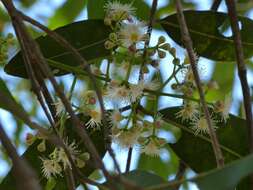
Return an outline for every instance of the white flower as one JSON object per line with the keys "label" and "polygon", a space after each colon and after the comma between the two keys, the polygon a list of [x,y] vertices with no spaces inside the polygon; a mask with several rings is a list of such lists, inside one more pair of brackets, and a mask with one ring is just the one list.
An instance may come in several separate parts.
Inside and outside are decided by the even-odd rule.
{"label": "white flower", "polygon": [[106,19],[110,19],[112,21],[121,21],[127,19],[132,15],[134,14],[135,10],[135,8],[130,4],[121,4],[121,3],[117,1],[112,1],[114,2],[108,2],[105,6],[106,15]]}
{"label": "white flower", "polygon": [[157,113],[154,118],[154,126],[157,128],[161,128],[164,123],[162,114],[158,113]]}
{"label": "white flower", "polygon": [[64,104],[63,104],[61,100],[56,101],[53,105],[56,107],[56,114],[57,116],[61,116],[65,110]]}
{"label": "white flower", "polygon": [[[72,169],[71,164],[68,158],[68,157],[63,148],[58,148],[60,149],[57,149],[56,155],[56,159],[57,161],[62,163],[63,165],[64,171],[68,166],[71,170],[71,167]],[[77,149],[76,143],[74,142],[73,141],[70,145],[67,140],[65,143],[65,144],[67,148],[69,153],[70,153],[72,159],[74,160],[76,159],[76,155],[80,153],[79,152]]]}
{"label": "white flower", "polygon": [[144,24],[139,22],[137,23],[133,23],[123,24],[119,32],[119,39],[124,47],[128,48],[129,47],[132,45],[137,44],[137,43],[145,40],[146,38],[145,32],[144,29]]}
{"label": "white flower", "polygon": [[45,178],[46,177],[47,179],[51,178],[51,177],[61,173],[62,170],[61,167],[57,161],[52,159],[45,159],[41,158],[42,162],[42,172]]}
{"label": "white flower", "polygon": [[229,117],[229,112],[231,104],[231,96],[229,95],[227,95],[224,100],[225,101],[220,101],[216,102],[215,107],[215,112],[219,113],[221,116],[223,121],[226,121]]}
{"label": "white flower", "polygon": [[146,154],[146,155],[153,156],[159,156],[160,152],[160,146],[158,142],[155,142],[157,141],[153,138],[150,138],[147,144],[145,145],[144,146],[142,150],[142,152]]}
{"label": "white flower", "polygon": [[88,110],[88,114],[91,118],[90,119],[86,124],[86,125],[89,129],[90,127],[93,128],[99,128],[99,126],[101,123],[102,118],[102,114],[100,110],[96,109],[92,109],[94,110]]}
{"label": "white flower", "polygon": [[152,80],[154,81],[146,82],[145,85],[145,89],[151,90],[154,91],[159,89],[160,87],[160,83],[156,80]]}
{"label": "white flower", "polygon": [[111,122],[112,126],[118,126],[121,120],[123,119],[121,114],[119,110],[117,109],[114,110],[110,113],[109,114],[110,124]]}
{"label": "white flower", "polygon": [[124,86],[120,86],[117,82],[113,81],[112,81],[109,86],[106,93],[106,97],[107,97],[111,100],[125,103],[129,103],[130,101],[129,90]]}
{"label": "white flower", "polygon": [[[198,133],[209,134],[209,130],[206,118],[204,117],[206,116],[203,116],[199,117],[194,117],[192,123],[190,124],[192,124],[191,128],[195,131],[195,135],[196,135],[200,134]],[[214,120],[211,118],[210,117],[211,122],[211,126],[214,130],[218,128],[215,124],[216,124]]]}
{"label": "white flower", "polygon": [[182,120],[183,121],[194,118],[198,113],[198,108],[197,104],[196,104],[192,102],[184,102],[183,107],[180,111],[176,113],[176,118],[181,118]]}
{"label": "white flower", "polygon": [[130,98],[131,102],[134,102],[138,100],[143,95],[143,91],[145,87],[145,84],[143,80],[142,80],[137,84],[130,84]]}
{"label": "white flower", "polygon": [[132,127],[129,129],[125,130],[120,130],[117,135],[113,136],[114,139],[121,147],[126,148],[132,147],[138,143],[137,139],[141,136],[142,128],[138,125],[133,127]]}

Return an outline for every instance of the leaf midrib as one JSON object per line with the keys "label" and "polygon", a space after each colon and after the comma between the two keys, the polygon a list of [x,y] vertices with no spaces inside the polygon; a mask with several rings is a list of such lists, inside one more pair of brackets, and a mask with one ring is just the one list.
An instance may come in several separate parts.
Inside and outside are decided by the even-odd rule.
{"label": "leaf midrib", "polygon": [[[109,38],[106,38],[97,42],[95,42],[91,44],[81,47],[77,49],[79,53],[81,50],[84,50],[92,47],[102,43],[108,39]],[[48,57],[44,57],[47,59],[45,60],[49,60],[60,57],[64,55],[71,54],[71,52],[66,51],[66,52],[59,54],[58,54],[54,56]],[[25,65],[19,64],[15,67],[16,69],[14,71],[20,70],[18,69],[21,68]],[[95,61],[97,59],[96,57]],[[94,60],[93,58],[92,60]]]}
{"label": "leaf midrib", "polygon": [[[164,118],[164,120],[176,126],[177,127],[178,127],[183,130],[195,136],[197,137],[195,138],[200,138],[200,139],[205,141],[211,144],[211,140],[207,137],[199,134],[197,135],[195,135],[193,131],[182,125],[174,121],[167,118]],[[240,158],[244,157],[240,154],[225,146],[226,145],[221,145],[220,143],[220,148],[229,153],[239,158]]]}
{"label": "leaf midrib", "polygon": [[[199,32],[190,28],[189,26],[188,28],[190,33],[196,34],[198,35],[212,39],[218,40],[226,42],[233,44],[234,44],[234,43],[233,39],[224,38],[220,38],[214,35],[209,34],[201,32]],[[170,26],[180,29],[180,26],[177,24],[171,22],[165,21],[160,21],[161,24],[169,25]],[[242,41],[242,44],[245,46],[253,46],[253,43]]]}

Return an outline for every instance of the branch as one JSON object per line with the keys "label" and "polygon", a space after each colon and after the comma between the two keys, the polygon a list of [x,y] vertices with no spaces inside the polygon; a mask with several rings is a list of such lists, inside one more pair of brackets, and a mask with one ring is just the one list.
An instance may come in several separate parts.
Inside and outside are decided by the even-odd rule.
{"label": "branch", "polygon": [[[244,106],[246,117],[246,122],[248,133],[248,138],[250,143],[249,147],[251,154],[253,151],[253,125],[251,101],[250,91],[247,79],[247,71],[246,66],[244,60],[244,56],[242,42],[241,37],[236,10],[235,1],[233,0],[226,0],[226,4],[228,9],[228,12],[230,19],[233,35],[235,46],[235,50],[237,62],[238,73],[240,80],[243,94]],[[251,180],[250,182],[251,186],[251,190],[253,187],[253,175],[250,176]]]}
{"label": "branch", "polygon": [[216,158],[217,166],[220,167],[224,165],[224,160],[219,144],[216,134],[212,126],[211,121],[210,115],[205,98],[203,90],[201,86],[201,83],[198,71],[197,70],[196,61],[196,57],[194,52],[192,43],[191,39],[183,13],[181,2],[180,0],[176,0],[176,5],[178,17],[178,21],[180,25],[180,28],[183,42],[186,48],[189,57],[192,70],[194,77],[195,82],[199,93],[200,99],[200,101],[202,105],[204,110],[204,114],[207,122],[210,136],[212,143],[212,145],[214,152]]}
{"label": "branch", "polygon": [[2,0],[2,1],[8,12],[11,17],[12,22],[19,41],[21,46],[22,53],[27,57],[27,60],[33,60],[32,64],[37,64],[37,66],[41,71],[50,81],[65,107],[67,111],[70,115],[74,128],[78,134],[85,143],[86,147],[91,154],[94,160],[96,165],[102,170],[105,176],[109,180],[111,175],[107,171],[94,145],[86,131],[84,126],[83,126],[78,118],[72,109],[71,105],[62,90],[57,83],[50,69],[45,61],[43,56],[39,48],[35,42],[30,36],[26,30],[25,26],[19,13],[15,8],[12,1],[6,0]]}
{"label": "branch", "polygon": [[23,189],[30,190],[41,190],[41,188],[39,184],[39,181],[37,177],[32,169],[27,163],[26,161],[19,157],[15,148],[8,137],[4,130],[0,122],[0,139],[4,148],[11,159],[13,164],[13,168],[14,176],[16,179],[18,189],[23,190]]}
{"label": "branch", "polygon": [[244,101],[244,105],[246,116],[246,120],[250,142],[250,151],[253,152],[253,124],[252,117],[251,100],[250,91],[247,79],[247,71],[244,60],[244,56],[242,43],[240,31],[238,23],[238,20],[236,12],[235,4],[234,0],[226,0],[226,2],[228,9],[228,13],[229,15],[234,38],[235,48],[236,57],[237,61],[238,73],[240,80],[242,88]]}
{"label": "branch", "polygon": [[[185,172],[187,168],[187,166],[181,159],[179,162],[179,165],[177,173],[175,179],[176,181],[181,180],[183,179]],[[180,184],[179,184],[174,188],[177,190],[179,190],[180,186]]]}
{"label": "branch", "polygon": [[155,19],[155,14],[157,7],[158,0],[153,0],[151,9],[150,14],[148,27],[147,32],[147,40],[145,42],[143,56],[143,61],[141,65],[140,70],[139,80],[142,80],[144,76],[143,69],[144,66],[146,61],[147,53],[147,47],[149,46],[150,40],[151,35],[153,26]]}
{"label": "branch", "polygon": [[131,164],[131,161],[133,149],[131,146],[128,151],[127,162],[125,172],[129,172]]}
{"label": "branch", "polygon": [[214,11],[217,11],[220,5],[222,0],[214,0],[214,1],[210,9]]}
{"label": "branch", "polygon": [[43,25],[38,22],[30,17],[26,16],[26,15],[19,11],[18,12],[19,16],[23,18],[26,21],[30,23],[39,28],[45,32],[53,39],[61,45],[72,53],[75,58],[83,67],[86,71],[93,84],[93,86],[96,92],[99,101],[102,114],[102,118],[103,124],[105,127],[104,133],[105,135],[106,148],[107,148],[109,153],[112,158],[118,172],[120,174],[120,170],[114,154],[112,149],[111,148],[111,144],[109,138],[110,133],[106,126],[107,126],[107,122],[105,114],[105,109],[104,107],[102,94],[96,83],[96,79],[94,75],[93,75],[91,71],[90,66],[88,63],[76,49],[70,44],[61,36],[55,32],[50,30],[50,29]]}

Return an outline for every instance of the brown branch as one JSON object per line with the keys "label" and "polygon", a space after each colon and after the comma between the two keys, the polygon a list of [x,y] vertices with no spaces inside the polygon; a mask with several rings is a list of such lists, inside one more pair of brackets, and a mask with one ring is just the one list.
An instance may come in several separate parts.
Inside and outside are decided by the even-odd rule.
{"label": "brown branch", "polygon": [[246,66],[244,60],[244,56],[242,42],[241,37],[236,10],[235,4],[234,0],[226,0],[226,3],[228,8],[228,12],[230,19],[234,39],[235,47],[236,58],[237,60],[238,74],[240,79],[243,95],[244,101],[244,105],[246,116],[246,120],[250,142],[250,151],[253,152],[253,124],[252,117],[251,100],[250,91],[247,79],[247,71]]}
{"label": "brown branch", "polygon": [[125,172],[129,172],[130,171],[131,161],[133,149],[131,146],[128,151],[127,161],[126,166]]}
{"label": "brown branch", "polygon": [[11,159],[13,164],[13,170],[15,179],[16,177],[17,187],[18,189],[22,190],[26,189],[27,190],[41,190],[41,188],[39,184],[39,181],[36,175],[33,170],[27,163],[27,162],[20,157],[19,156],[15,148],[8,137],[4,130],[0,122],[0,138],[1,142],[7,153]]}
{"label": "brown branch", "polygon": [[72,170],[69,168],[67,168],[65,172],[65,173],[67,177],[66,178],[68,189],[69,190],[75,190],[76,188],[75,181]]}
{"label": "brown branch", "polygon": [[[238,76],[239,76],[243,94],[244,106],[246,117],[246,122],[248,133],[248,137],[250,144],[249,143],[249,147],[251,154],[253,151],[253,127],[252,110],[251,101],[250,90],[247,79],[247,71],[246,66],[244,60],[244,56],[242,42],[241,35],[238,22],[238,17],[236,11],[235,1],[233,0],[226,0],[226,4],[228,9],[228,12],[232,29],[235,46],[235,51],[236,55],[238,72]],[[251,189],[253,189],[253,175],[250,176],[250,181]]]}
{"label": "brown branch", "polygon": [[210,136],[212,143],[212,145],[214,152],[216,158],[217,166],[220,167],[224,165],[224,160],[216,134],[212,126],[212,124],[209,111],[207,105],[201,84],[201,83],[196,63],[196,57],[193,48],[192,42],[184,16],[182,7],[181,2],[180,0],[176,0],[177,16],[178,14],[178,21],[180,25],[181,34],[183,42],[188,53],[192,70],[194,77],[195,82],[199,93],[200,99],[201,104],[203,108],[205,117],[207,122]]}
{"label": "brown branch", "polygon": [[143,60],[141,65],[140,70],[139,80],[142,80],[144,76],[144,74],[143,69],[146,63],[144,62],[146,62],[147,52],[147,47],[149,46],[150,40],[151,35],[153,26],[155,19],[155,14],[157,7],[158,0],[153,0],[152,5],[150,12],[149,23],[148,22],[147,36],[147,40],[145,42],[143,56]]}
{"label": "brown branch", "polygon": [[18,39],[20,43],[22,52],[27,56],[29,60],[34,60],[33,64],[37,64],[38,67],[41,71],[50,81],[65,107],[70,116],[73,123],[74,128],[79,136],[84,140],[86,147],[91,154],[93,159],[95,163],[103,172],[106,178],[110,180],[110,176],[105,168],[103,163],[98,153],[85,128],[77,117],[72,109],[71,105],[61,89],[58,85],[51,71],[45,61],[42,55],[38,46],[37,45],[27,32],[23,22],[22,23],[22,18],[15,8],[11,1],[7,0],[2,0],[2,1],[8,12],[11,17],[12,22],[16,33],[17,33]]}
{"label": "brown branch", "polygon": [[119,166],[114,155],[114,153],[111,147],[110,139],[109,135],[110,135],[109,129],[107,129],[107,122],[105,114],[105,110],[103,102],[102,94],[96,83],[96,79],[94,75],[93,75],[91,71],[90,66],[87,62],[77,50],[62,37],[60,35],[41,24],[35,20],[18,11],[18,14],[26,21],[30,23],[39,28],[45,32],[52,38],[61,45],[65,48],[69,50],[80,64],[81,65],[83,66],[86,71],[92,82],[97,95],[102,113],[102,120],[103,124],[105,127],[104,132],[105,136],[106,148],[107,148],[109,153],[112,158],[118,172],[119,173],[120,173]]}
{"label": "brown branch", "polygon": [[[180,159],[179,164],[178,170],[176,174],[175,181],[182,180],[183,178],[187,167],[185,163],[181,160]],[[175,190],[178,190],[179,189],[181,184],[177,184],[179,185],[175,186]]]}
{"label": "brown branch", "polygon": [[214,11],[217,11],[222,1],[223,0],[214,0],[214,1],[210,9]]}

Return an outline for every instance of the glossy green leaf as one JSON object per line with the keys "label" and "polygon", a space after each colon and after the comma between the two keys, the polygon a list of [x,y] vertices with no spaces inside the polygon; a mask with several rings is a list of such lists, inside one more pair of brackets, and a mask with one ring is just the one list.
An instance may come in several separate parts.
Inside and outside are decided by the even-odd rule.
{"label": "glossy green leaf", "polygon": [[[140,170],[134,170],[127,173],[122,174],[126,179],[130,181],[134,184],[138,186],[143,188],[147,188],[153,186],[163,183],[165,183],[165,180],[164,180],[159,176],[146,171]],[[119,185],[117,185],[117,189],[120,190],[127,190],[125,189]],[[165,189],[159,189],[162,190],[169,190],[172,188],[167,188]]]}
{"label": "glossy green leaf", "polygon": [[84,8],[87,2],[86,0],[68,0],[64,2],[64,4],[57,9],[54,14],[49,20],[48,22],[48,26],[53,29],[58,27],[63,26],[70,23],[74,21],[74,20],[81,12]]}
{"label": "glossy green leaf", "polygon": [[[208,135],[200,135],[202,134],[195,135],[193,130],[189,127],[192,125],[188,122],[182,122],[180,118],[177,118],[175,114],[180,110],[180,107],[171,107],[160,111],[163,115],[165,121],[178,127],[181,128],[182,132],[181,137],[175,144],[171,144],[171,147],[179,157],[181,159],[197,172],[203,172],[212,169],[216,167],[216,163],[210,139]],[[218,128],[216,131],[226,163],[228,163],[234,160],[241,158],[249,153],[248,148],[249,143],[248,138],[245,119],[244,120],[233,115],[230,115],[230,117],[226,123],[221,122],[217,123]]]}
{"label": "glossy green leaf", "polygon": [[[197,11],[189,10],[184,12],[187,24],[193,43],[194,49],[198,55],[214,60],[221,61],[235,61],[235,51],[234,46],[233,37],[227,37],[220,33],[219,29],[223,24],[227,20],[229,19],[228,15],[225,13],[209,11]],[[241,28],[242,46],[243,44],[245,58],[250,58],[253,54],[253,38],[252,34],[253,22],[251,19],[244,17],[240,16],[239,20],[241,23]],[[182,40],[181,36],[180,29],[177,18],[177,14],[173,14],[159,21],[162,26],[171,38],[180,45],[182,46]]]}
{"label": "glossy green leaf", "polygon": [[[198,185],[199,189],[209,190],[213,190],[213,189],[215,185],[215,190],[228,190],[235,189],[236,185],[240,182],[240,180],[244,178],[253,172],[253,155],[250,155],[246,157],[232,163],[228,165],[221,169],[216,169],[212,171],[205,173],[194,180]],[[245,190],[250,188],[241,188]]]}
{"label": "glossy green leaf", "polygon": [[[148,156],[144,154],[141,154],[139,159],[137,168],[141,170],[145,170],[154,172],[157,176],[158,175],[164,179],[167,180],[170,175],[176,173],[178,165],[178,160],[176,155],[172,151],[168,151],[169,157],[169,159],[168,160],[164,160],[160,157],[154,157]],[[169,146],[167,149],[170,150]]]}
{"label": "glossy green leaf", "polygon": [[[104,9],[104,7],[109,0],[88,0],[88,18],[91,19],[103,19],[105,14]],[[136,0],[134,1],[124,0],[119,1],[124,4],[129,4],[130,2],[135,9],[136,7],[136,16],[140,19],[144,20],[148,20],[150,12],[150,8],[149,7],[144,0]]]}
{"label": "glossy green leaf", "polygon": [[[55,179],[56,183],[55,186],[54,184],[48,184],[47,180],[43,176],[41,170],[41,162],[40,158],[48,157],[49,154],[53,151],[55,147],[48,143],[46,144],[46,148],[47,147],[45,152],[39,152],[37,149],[38,144],[42,141],[41,140],[37,140],[30,146],[29,146],[25,153],[22,155],[33,168],[37,173],[39,177],[40,181],[42,187],[50,187],[50,185],[54,185],[53,190],[67,190],[68,188],[65,177],[60,177],[60,176]],[[102,130],[88,130],[89,134],[97,149],[101,157],[103,157],[106,151],[105,146],[103,132]],[[85,151],[85,146],[84,144],[73,128],[73,127],[71,122],[69,118],[66,122],[65,127],[65,131],[68,137],[69,142],[73,142],[74,141],[80,145],[78,146],[80,150]],[[1,184],[0,185],[0,189],[17,190],[12,171],[12,169],[3,180]],[[88,176],[95,170],[93,161],[91,160],[90,160],[86,162],[86,166],[84,168],[80,169],[85,176]],[[80,120],[85,123],[89,120],[89,117],[84,115],[79,115]]]}
{"label": "glossy green leaf", "polygon": [[[86,20],[84,21],[76,22],[57,29],[55,31],[62,36],[79,51],[86,60],[90,61],[101,58],[105,56],[109,55],[109,51],[104,48],[104,43],[110,33],[110,29],[104,25],[103,20]],[[40,47],[43,54],[48,62],[52,61],[61,63],[70,66],[78,66],[79,64],[70,52],[68,51],[48,36],[42,36],[36,39]],[[11,75],[27,78],[24,62],[23,61],[21,51],[15,55],[5,67],[5,72]],[[63,70],[56,69],[60,72],[55,73],[57,76],[69,73]],[[51,68],[54,69],[54,67]]]}
{"label": "glossy green leaf", "polygon": [[[197,185],[200,190],[230,190],[235,189],[236,185],[244,178],[249,175],[253,172],[253,155],[251,154],[241,159],[224,166],[223,168],[211,170],[212,171],[202,173],[197,176],[185,181],[188,182],[193,182]],[[173,183],[162,183],[164,184],[155,185],[149,188],[150,189],[155,190],[159,190],[169,188],[173,186]],[[242,190],[247,190],[250,188],[245,188]]]}

